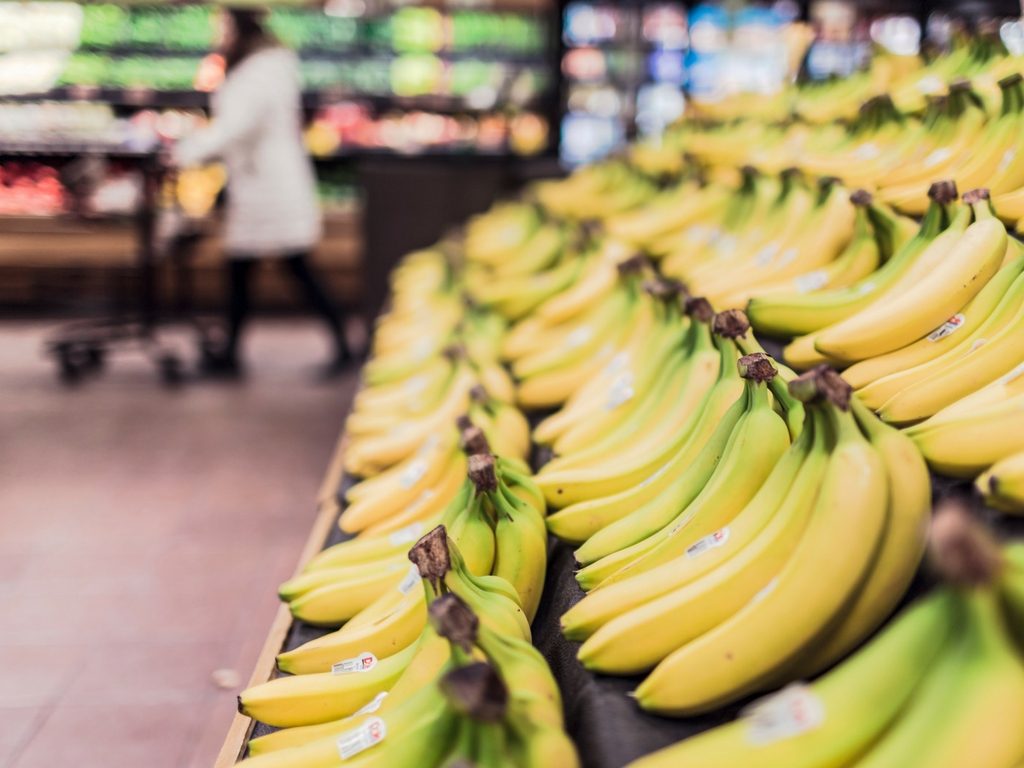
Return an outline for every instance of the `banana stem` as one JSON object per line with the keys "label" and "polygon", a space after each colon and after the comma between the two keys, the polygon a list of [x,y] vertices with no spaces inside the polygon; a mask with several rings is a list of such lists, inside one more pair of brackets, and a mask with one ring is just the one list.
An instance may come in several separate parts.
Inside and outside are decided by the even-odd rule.
{"label": "banana stem", "polygon": [[947,583],[964,588],[992,585],[999,576],[1003,568],[1003,557],[998,544],[991,532],[980,524],[969,512],[963,500],[947,499],[936,512],[932,524],[929,542],[930,560]]}
{"label": "banana stem", "polygon": [[477,661],[454,669],[445,674],[440,681],[440,688],[452,705],[459,711],[480,722],[495,723],[503,721],[507,711],[509,694],[506,686],[494,668],[489,663]]}
{"label": "banana stem", "polygon": [[479,625],[478,618],[464,601],[453,593],[447,593],[433,600],[428,607],[428,617],[431,625],[438,634],[469,654],[477,640]]}

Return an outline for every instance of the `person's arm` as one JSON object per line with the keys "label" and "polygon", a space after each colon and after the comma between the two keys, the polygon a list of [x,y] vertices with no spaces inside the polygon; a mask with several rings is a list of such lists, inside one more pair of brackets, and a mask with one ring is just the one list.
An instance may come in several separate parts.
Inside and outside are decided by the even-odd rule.
{"label": "person's arm", "polygon": [[234,74],[232,81],[221,97],[221,103],[217,114],[208,127],[180,141],[174,148],[172,157],[175,165],[182,167],[199,165],[220,158],[227,147],[246,139],[258,127],[267,92],[260,74],[261,66],[252,66],[256,62],[249,62],[249,66],[244,67]]}

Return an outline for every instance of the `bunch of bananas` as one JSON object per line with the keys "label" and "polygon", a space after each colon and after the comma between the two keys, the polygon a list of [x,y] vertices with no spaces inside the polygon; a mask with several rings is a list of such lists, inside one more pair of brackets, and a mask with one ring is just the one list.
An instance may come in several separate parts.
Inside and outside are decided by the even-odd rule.
{"label": "bunch of bananas", "polygon": [[495,576],[474,577],[466,568],[463,556],[441,526],[417,541],[407,555],[413,563],[406,589],[411,595],[415,584],[423,619],[417,635],[407,648],[380,659],[368,650],[332,664],[330,671],[279,678],[246,691],[239,697],[240,710],[283,729],[250,741],[247,768],[334,768],[338,766],[406,766],[418,768],[455,764],[458,759],[476,761],[469,764],[530,768],[551,765],[574,767],[578,762],[574,747],[563,732],[560,694],[544,659],[529,642],[530,627],[518,603],[518,593],[502,578]]}
{"label": "bunch of bananas", "polygon": [[1013,457],[1024,450],[1024,422],[1021,417],[1024,398],[1024,364],[1019,364],[1012,371],[945,407],[929,418],[908,428],[906,432],[917,444],[931,466],[941,473],[958,477],[973,477],[992,467],[992,473],[978,482],[984,493],[992,493],[994,477],[995,496],[1001,495],[998,491],[1000,472],[1007,486],[1006,495],[1012,500],[1013,471],[1007,472],[992,466],[1005,460],[1013,463]]}
{"label": "bunch of bananas", "polygon": [[[813,339],[799,338],[786,349],[786,360],[797,366],[827,362],[848,365],[899,350],[929,335],[967,305],[996,273],[1007,255],[1008,243],[1005,227],[991,213],[986,194],[980,190],[964,198],[972,203],[960,207],[944,229],[925,244],[924,237],[911,242],[912,258],[904,263],[904,270],[865,306],[840,320],[813,332]],[[800,355],[811,343],[814,351],[804,356]]]}
{"label": "bunch of bananas", "polygon": [[348,438],[345,460],[347,472],[365,479],[349,488],[340,524],[346,532],[382,536],[415,522],[436,520],[459,488],[465,476],[465,460],[459,446],[456,418],[466,413],[482,429],[502,456],[524,460],[529,450],[529,428],[524,416],[513,404],[516,388],[497,357],[506,325],[496,314],[467,307],[446,256],[436,249],[412,254],[397,268],[392,278],[392,308],[378,321],[371,359],[364,369],[364,385],[356,397],[345,427]]}
{"label": "bunch of bananas", "polygon": [[1024,148],[1024,103],[1020,72],[1024,67],[1019,60],[1010,59],[994,72],[1007,72],[995,85],[990,79],[939,81],[942,94],[931,97],[921,114],[902,112],[888,95],[877,95],[863,104],[856,119],[845,123],[766,125],[755,120],[713,126],[686,124],[678,129],[672,143],[707,166],[752,167],[773,175],[788,167],[798,168],[811,177],[835,177],[851,188],[862,187],[876,194],[879,200],[909,214],[923,214],[928,205],[928,185],[936,178],[952,178],[963,190],[984,186],[992,191],[998,212],[1008,221],[1017,221],[1024,213],[1024,163],[1019,162]]}
{"label": "bunch of bananas", "polygon": [[[531,620],[538,605],[545,578],[546,562],[546,535],[543,497],[523,466],[516,461],[492,456],[481,429],[467,425],[462,437],[467,446],[468,473],[438,521],[465,552],[465,565],[470,574],[481,576],[493,574],[507,581],[517,596],[517,601]],[[308,561],[301,574],[282,585],[280,593],[296,618],[316,626],[335,627],[345,624],[341,631],[315,641],[314,649],[345,643],[355,630],[401,611],[394,619],[413,630],[417,616],[415,595],[403,600],[402,587],[408,569],[404,564],[409,544],[421,534],[423,522],[417,522],[386,536],[355,538],[330,547]],[[283,659],[286,672],[308,667],[302,648]],[[375,638],[376,647],[388,638]],[[318,649],[312,657],[321,658]]]}
{"label": "bunch of bananas", "polygon": [[961,512],[946,509],[937,515],[932,540],[934,558],[946,583],[902,611],[883,632],[842,663],[811,684],[794,684],[748,706],[737,720],[635,761],[629,768],[717,768],[725,766],[797,768],[911,766],[934,768],[1017,768],[1024,759],[1024,732],[1018,727],[1024,715],[1024,552],[1019,545],[1000,549]]}
{"label": "bunch of bananas", "polygon": [[[924,463],[908,438],[883,424],[854,399],[836,374],[824,366],[790,382],[789,389],[804,402],[802,432],[789,447],[781,419],[772,411],[763,382],[775,374],[768,358],[755,352],[739,362],[758,373],[748,378],[745,410],[740,400],[720,422],[727,443],[704,453],[722,457],[717,471],[649,551],[610,577],[562,616],[563,631],[572,639],[585,639],[577,654],[585,666],[605,673],[624,674],[652,671],[634,693],[641,707],[655,712],[680,715],[704,712],[757,691],[827,667],[874,631],[906,590],[921,558],[930,507],[930,483]],[[745,489],[737,485],[747,473],[756,477]],[[701,455],[680,478],[704,462]],[[775,443],[774,451],[764,451],[763,443]],[[813,574],[828,571],[825,583]]]}
{"label": "bunch of bananas", "polygon": [[788,171],[777,181],[770,179],[743,186],[730,202],[712,238],[696,248],[692,236],[684,247],[666,255],[661,265],[662,271],[683,281],[691,291],[706,297],[715,307],[745,306],[751,298],[785,294],[802,294],[821,289],[840,290],[868,276],[901,243],[908,224],[877,203],[870,206],[872,197],[865,192],[850,193],[831,179],[821,183],[818,195],[810,190],[800,174]]}
{"label": "bunch of bananas", "polygon": [[301,574],[281,585],[279,593],[297,619],[319,626],[335,627],[356,617],[385,595],[391,595],[407,569],[404,565],[407,548],[428,526],[440,523],[452,531],[452,537],[467,550],[467,565],[473,574],[488,574],[493,572],[508,579],[520,591],[520,600],[532,619],[543,583],[546,555],[543,498],[530,477],[528,468],[516,459],[494,458],[483,432],[467,418],[461,418],[462,478],[437,520],[418,519],[400,528],[378,535],[369,532],[324,550],[306,564]]}

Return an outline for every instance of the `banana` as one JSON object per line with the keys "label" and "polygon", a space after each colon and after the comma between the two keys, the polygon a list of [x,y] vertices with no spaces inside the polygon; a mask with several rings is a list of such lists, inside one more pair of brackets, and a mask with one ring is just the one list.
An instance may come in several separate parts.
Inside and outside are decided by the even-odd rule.
{"label": "banana", "polygon": [[398,513],[387,517],[375,515],[365,517],[358,521],[354,520],[343,511],[339,519],[339,526],[347,533],[358,533],[375,536],[401,530],[416,522],[433,520],[441,515],[453,498],[457,496],[465,478],[465,457],[459,456],[449,464],[435,487],[424,489],[411,503]]}
{"label": "banana", "polygon": [[967,195],[965,202],[970,202],[978,218],[960,235],[952,226],[932,241],[922,257],[935,255],[933,251],[943,252],[946,258],[928,274],[900,294],[898,302],[889,300],[893,293],[884,295],[859,313],[818,333],[813,346],[829,357],[851,362],[886,353],[918,340],[967,304],[997,271],[1006,248],[1006,232],[1001,223],[990,215],[985,192]]}
{"label": "banana", "polygon": [[[800,519],[804,511],[810,508],[822,472],[825,453],[825,428],[806,430],[775,469],[760,491],[729,525],[690,545],[685,556],[593,591],[563,614],[561,621],[563,632],[569,639],[582,640],[621,614],[650,601],[677,588],[683,588],[719,568],[734,566],[733,558],[741,553],[745,555],[756,546],[759,552],[786,534],[795,539],[802,529]],[[814,440],[810,458],[803,457],[813,432]],[[794,483],[793,471],[799,469],[807,464]],[[793,492],[785,495],[793,482]]]}
{"label": "banana", "polygon": [[853,315],[867,306],[880,294],[901,277],[927,245],[941,230],[950,198],[956,195],[947,184],[937,184],[931,191],[932,201],[917,233],[901,247],[875,272],[845,288],[828,288],[799,295],[758,296],[752,299],[746,309],[754,329],[766,334],[788,337],[812,333]]}
{"label": "banana", "polygon": [[719,768],[723,766],[742,766],[746,768],[818,768],[851,764],[895,721],[915,695],[931,667],[949,643],[955,611],[951,596],[943,592],[924,598],[904,611],[881,635],[840,666],[809,686],[797,684],[749,705],[738,720],[709,730],[628,764],[628,768]]}
{"label": "banana", "polygon": [[[610,295],[617,284],[617,265],[629,257],[632,252],[613,240],[603,241],[597,251],[592,257],[593,261],[583,270],[579,279],[571,286],[540,304],[529,317],[521,322],[525,323],[535,320],[550,328],[580,314],[588,309],[602,306],[603,300]],[[512,330],[507,341],[512,342]]]}
{"label": "banana", "polygon": [[[1024,449],[1024,393],[1020,392],[1024,365],[975,393],[953,404],[929,419],[906,430],[907,434],[915,441],[930,467],[939,472],[957,477],[973,478],[998,461]],[[993,398],[999,398],[993,403],[987,402]]]}
{"label": "banana", "polygon": [[924,681],[911,706],[856,765],[860,768],[878,768],[916,764],[939,768],[952,768],[967,765],[989,768],[1013,765],[1024,753],[1024,735],[1019,729],[1001,727],[1001,723],[1018,722],[1024,717],[1024,666],[1009,637],[993,589],[981,587],[963,595],[964,613],[959,636]]}
{"label": "banana", "polygon": [[1024,450],[999,460],[977,479],[976,486],[988,505],[1004,511],[1018,514],[1024,511]]}
{"label": "banana", "polygon": [[880,417],[887,422],[899,424],[920,421],[985,385],[996,380],[1024,361],[1024,303],[1007,324],[992,335],[990,339],[976,338],[963,358],[950,360],[943,366],[936,366],[932,373],[894,395],[882,404],[879,410]]}
{"label": "banana", "polygon": [[370,716],[340,734],[314,740],[302,746],[269,752],[243,761],[239,765],[249,768],[336,768],[341,765],[363,768],[418,768],[424,765],[434,765],[440,761],[454,739],[457,717],[435,683],[424,687],[413,697],[385,717]]}
{"label": "banana", "polygon": [[349,716],[368,703],[378,694],[389,689],[402,674],[416,655],[418,645],[414,644],[399,653],[379,661],[371,655],[363,654],[348,661],[348,667],[341,669],[345,662],[340,660],[338,673],[330,672],[277,678],[245,690],[239,695],[239,709],[242,713],[267,724],[283,728],[325,723]]}
{"label": "banana", "polygon": [[521,203],[509,202],[494,206],[486,214],[471,218],[467,224],[465,242],[465,254],[468,260],[488,265],[497,265],[515,257],[520,249],[539,228],[541,224],[539,212],[534,206]]}
{"label": "banana", "polygon": [[913,442],[900,432],[881,423],[855,396],[851,401],[851,408],[858,423],[885,463],[888,479],[888,518],[878,553],[865,582],[837,627],[821,640],[799,665],[806,674],[816,674],[841,658],[875,630],[891,613],[906,592],[925,553],[931,514],[931,481],[923,459]]}
{"label": "banana", "polygon": [[714,306],[724,307],[735,306],[729,301],[739,301],[745,305],[747,299],[756,295],[762,286],[780,280],[792,278],[803,273],[824,267],[838,255],[849,241],[853,233],[855,213],[846,189],[837,184],[832,186],[822,204],[802,224],[802,229],[783,241],[778,252],[759,252],[752,263],[745,264],[742,269],[720,273],[713,282],[693,281],[691,288],[706,295]]}
{"label": "banana", "polygon": [[249,755],[254,756],[306,744],[322,737],[335,736],[364,721],[369,714],[387,715],[423,687],[434,682],[451,657],[451,648],[447,640],[441,637],[428,625],[416,642],[414,655],[397,680],[387,692],[378,695],[366,706],[354,714],[340,719],[315,725],[293,727],[280,730],[249,740]]}
{"label": "banana", "polygon": [[747,413],[733,434],[729,436],[719,461],[708,461],[711,470],[704,485],[682,483],[680,496],[668,495],[668,504],[648,506],[634,513],[635,531],[625,531],[621,520],[609,536],[596,535],[577,551],[577,559],[587,563],[593,555],[598,557],[577,574],[577,579],[585,588],[615,581],[649,569],[683,554],[693,540],[713,533],[731,520],[751,500],[789,446],[789,433],[785,422],[770,406],[766,382],[777,374],[766,355],[756,354],[739,359],[740,372],[747,380]]}
{"label": "banana", "polygon": [[[827,408],[837,436],[825,478],[805,533],[788,564],[754,599],[727,621],[666,657],[637,688],[635,695],[642,709],[661,713],[682,714],[706,711],[757,689],[778,667],[794,658],[835,621],[863,581],[877,549],[887,516],[887,478],[884,465],[876,450],[862,437],[852,416],[835,405]],[[795,381],[818,392],[827,391],[824,374],[815,371],[812,378]],[[831,576],[827,583],[814,577],[827,569]]]}
{"label": "banana", "polygon": [[723,419],[729,419],[733,426],[742,414],[742,406],[733,406],[742,399],[744,384],[737,371],[735,345],[727,339],[715,337],[720,354],[719,377],[704,401],[662,453],[652,458],[651,467],[658,466],[649,475],[632,487],[614,494],[570,505],[550,515],[547,519],[549,530],[558,537],[577,544],[584,541],[601,529],[650,501],[663,492],[689,465],[701,452]]}
{"label": "banana", "polygon": [[605,673],[628,674],[646,671],[681,646],[721,623],[745,605],[785,564],[804,530],[827,459],[825,423],[805,430],[745,509],[726,527],[692,543],[684,555],[644,573],[593,591],[562,617],[565,634],[577,637],[596,627],[577,655],[585,667]]}
{"label": "banana", "polygon": [[547,533],[543,519],[528,505],[511,495],[500,480],[492,474],[494,485],[488,494],[496,521],[494,530],[495,550],[493,574],[506,580],[515,588],[519,602],[528,620],[532,622],[540,601],[546,576],[547,556]]}
{"label": "banana", "polygon": [[[281,671],[299,675],[330,671],[334,663],[368,652],[382,659],[398,653],[416,641],[426,624],[426,608],[422,583],[417,579],[403,591],[397,589],[391,594],[385,594],[338,630],[305,643],[297,648],[283,652],[277,656],[277,666]],[[365,621],[357,621],[365,615]]]}
{"label": "banana", "polygon": [[393,555],[406,553],[410,545],[419,539],[429,527],[422,522],[415,522],[406,527],[385,535],[371,536],[362,535],[330,546],[311,558],[303,567],[304,573],[322,569],[372,562]]}
{"label": "banana", "polygon": [[899,391],[904,376],[913,376],[912,371],[956,350],[969,349],[976,339],[985,337],[991,328],[1009,315],[1010,309],[1024,297],[1024,258],[1003,266],[970,303],[959,313],[948,319],[924,338],[901,349],[856,363],[843,371],[843,377],[857,392],[867,406],[875,409]]}
{"label": "banana", "polygon": [[680,366],[665,366],[664,387],[655,387],[646,399],[652,412],[647,419],[643,419],[643,410],[634,413],[636,423],[632,432],[624,429],[615,436],[620,451],[605,458],[600,452],[597,459],[585,462],[578,455],[570,456],[571,462],[552,462],[537,474],[537,483],[552,506],[563,507],[614,494],[632,487],[646,479],[664,460],[664,448],[685,435],[695,410],[708,394],[718,375],[722,355],[712,342],[706,323],[695,323],[692,336],[697,338],[689,358]]}
{"label": "banana", "polygon": [[865,208],[870,196],[866,191],[859,190],[851,195],[850,200],[857,206],[852,238],[834,260],[823,266],[805,271],[795,276],[787,276],[763,283],[753,289],[727,293],[718,300],[721,306],[746,306],[766,297],[786,297],[799,296],[823,289],[833,289],[845,288],[859,282],[875,272],[878,268],[882,254]]}

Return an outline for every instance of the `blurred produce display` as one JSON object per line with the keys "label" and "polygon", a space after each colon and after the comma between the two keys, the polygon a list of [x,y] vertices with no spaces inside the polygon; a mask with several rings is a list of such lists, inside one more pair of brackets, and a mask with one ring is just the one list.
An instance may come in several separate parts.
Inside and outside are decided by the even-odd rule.
{"label": "blurred produce display", "polygon": [[[360,737],[368,701],[386,737],[365,739],[355,765],[453,765],[469,751],[477,765],[572,765],[572,755],[539,759],[466,749],[474,725],[449,720],[435,689],[438,666],[450,661],[447,647],[427,654],[425,627],[449,639],[430,585],[459,594],[468,573],[480,626],[501,624],[506,595],[531,619],[543,584],[537,519],[571,551],[580,589],[547,596],[582,670],[556,651],[554,675],[579,681],[566,710],[585,721],[577,736],[593,740],[606,676],[626,677],[634,707],[616,709],[616,740],[649,713],[705,732],[635,761],[637,768],[892,766],[911,768],[1018,768],[1024,755],[1020,543],[999,545],[965,503],[1014,530],[1000,514],[1024,512],[1024,247],[1018,238],[1024,187],[1024,57],[990,29],[910,65],[891,50],[875,59],[865,80],[777,88],[746,114],[738,96],[700,101],[700,116],[559,179],[537,180],[434,245],[407,255],[391,276],[392,304],[379,321],[346,432],[344,504],[337,524],[350,538],[317,555],[279,591],[298,622],[331,630],[277,656],[282,676],[242,693],[242,711],[277,730],[250,741],[247,767],[336,765],[337,749]],[[378,676],[353,678],[347,671],[366,654]],[[498,633],[537,637],[511,620]],[[413,679],[434,705],[412,702]],[[768,338],[783,344],[777,358],[765,353]]]}
{"label": "blurred produce display", "polygon": [[66,212],[68,203],[67,192],[59,177],[57,169],[51,166],[36,162],[0,162],[0,215],[31,216],[53,216]]}
{"label": "blurred produce display", "polygon": [[[334,3],[322,10],[314,7],[272,7],[267,14],[270,27],[282,42],[301,54],[303,87],[310,105],[351,104],[366,112],[377,123],[374,140],[364,143],[345,141],[345,152],[365,146],[376,150],[437,151],[535,152],[548,147],[549,130],[536,131],[539,109],[545,108],[556,85],[549,73],[550,51],[546,6],[475,9]],[[216,4],[139,4],[0,1],[0,96],[88,99],[121,107],[203,106],[223,75],[223,63],[213,54]],[[503,121],[499,146],[462,137],[463,131],[441,130],[454,138],[449,147],[425,117],[434,117],[434,124],[485,123],[490,115]],[[522,134],[513,134],[519,113],[530,113]]]}

